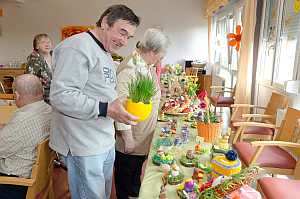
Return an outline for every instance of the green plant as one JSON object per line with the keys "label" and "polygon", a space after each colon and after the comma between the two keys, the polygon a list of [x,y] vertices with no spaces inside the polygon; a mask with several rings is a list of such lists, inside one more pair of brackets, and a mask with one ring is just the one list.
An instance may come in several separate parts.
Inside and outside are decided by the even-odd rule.
{"label": "green plant", "polygon": [[140,74],[137,74],[136,78],[132,79],[130,83],[128,85],[129,92],[129,96],[128,96],[134,103],[142,102],[145,104],[149,104],[152,98],[156,93],[157,91],[154,80],[149,76],[148,75],[144,75],[139,73]]}
{"label": "green plant", "polygon": [[188,81],[187,88],[187,93],[189,97],[193,97],[196,96],[197,92],[199,88],[199,85],[198,84],[191,81],[189,83]]}
{"label": "green plant", "polygon": [[205,112],[204,113],[204,118],[203,116],[204,123],[217,123],[219,122],[215,114],[209,110]]}

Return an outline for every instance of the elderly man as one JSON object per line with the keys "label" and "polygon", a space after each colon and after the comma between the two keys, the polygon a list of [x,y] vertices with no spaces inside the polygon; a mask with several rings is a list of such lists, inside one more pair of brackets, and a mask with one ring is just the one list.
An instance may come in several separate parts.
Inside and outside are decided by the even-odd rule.
{"label": "elderly man", "polygon": [[51,103],[54,108],[51,124],[50,147],[60,154],[60,158],[65,164],[68,169],[68,176],[71,195],[73,199],[95,199],[99,198],[104,199],[108,199],[110,195],[112,180],[113,165],[115,157],[115,145],[113,120],[123,123],[134,125],[137,118],[130,114],[125,110],[121,101],[117,98],[116,85],[116,69],[111,54],[127,44],[129,38],[132,38],[139,23],[139,19],[131,9],[124,5],[113,5],[104,11],[97,22],[95,29],[69,37],[62,42],[54,49],[53,56],[53,64],[54,72],[50,92],[50,99]]}
{"label": "elderly man", "polygon": [[[14,82],[15,88],[17,110],[10,121],[0,130],[0,176],[9,176],[29,178],[31,174],[32,167],[35,162],[37,152],[36,148],[38,144],[49,136],[50,127],[51,107],[43,101],[43,87],[38,77],[29,74],[18,76]],[[4,185],[0,184],[0,199],[11,198],[26,198],[27,187],[10,185]]]}

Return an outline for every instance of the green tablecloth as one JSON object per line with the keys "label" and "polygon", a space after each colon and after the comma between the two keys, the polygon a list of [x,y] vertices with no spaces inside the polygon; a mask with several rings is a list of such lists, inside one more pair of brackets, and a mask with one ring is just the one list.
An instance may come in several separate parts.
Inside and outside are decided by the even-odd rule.
{"label": "green tablecloth", "polygon": [[[153,138],[151,147],[148,159],[148,162],[146,166],[144,178],[142,182],[139,197],[141,199],[147,199],[158,198],[160,192],[160,188],[162,184],[162,178],[161,180],[162,174],[161,167],[157,166],[152,163],[152,157],[156,150],[154,146],[155,142],[158,138],[161,130],[161,127],[166,126],[166,123],[158,123],[157,126],[156,131]],[[188,149],[193,149],[196,143],[196,139],[197,131],[195,128],[189,128],[190,134],[189,142],[178,147],[172,147],[170,150],[172,154],[174,154],[177,164],[183,172],[185,176],[185,179],[191,177],[193,172],[193,168],[188,168],[181,165],[179,161],[180,157],[185,154]],[[176,193],[176,189],[177,185],[169,185],[169,183],[166,187],[167,193],[167,197],[170,199],[174,199],[179,198]],[[181,126],[184,124],[190,125],[190,123],[186,123],[182,121],[182,118],[178,118],[178,122],[177,135],[180,135]],[[210,156],[208,153],[201,155],[200,159],[204,163],[210,160]]]}

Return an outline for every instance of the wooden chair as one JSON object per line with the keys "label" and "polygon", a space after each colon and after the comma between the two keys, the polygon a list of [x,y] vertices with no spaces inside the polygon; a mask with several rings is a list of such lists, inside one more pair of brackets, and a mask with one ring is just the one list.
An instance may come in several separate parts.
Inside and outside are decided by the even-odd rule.
{"label": "wooden chair", "polygon": [[[233,148],[238,152],[240,159],[244,166],[250,166],[255,164],[265,169],[269,172],[273,174],[291,175],[296,178],[300,179],[300,160],[296,159],[300,157],[300,143],[293,142],[296,135],[299,131],[300,127],[298,126],[297,121],[300,117],[300,111],[292,108],[288,108],[286,115],[282,123],[275,141],[254,141],[250,143],[241,141],[233,144]],[[250,126],[259,126],[276,129],[274,124],[251,122],[238,122],[234,124],[243,127]]]}
{"label": "wooden chair", "polygon": [[192,68],[187,68],[185,72],[186,72],[186,76],[192,76],[197,77],[198,75],[199,68],[198,70],[198,68],[190,67]]}
{"label": "wooden chair", "polygon": [[[214,88],[215,90],[216,95],[209,96],[210,102],[214,107],[214,111],[216,115],[216,108],[219,107],[226,107],[230,108],[230,112],[232,112],[231,105],[234,104],[235,87],[233,88],[231,88],[223,86],[211,86],[212,91]],[[225,96],[225,93],[229,93],[229,96]]]}
{"label": "wooden chair", "polygon": [[44,199],[48,199],[49,187],[49,181],[50,183],[48,170],[50,163],[50,149],[48,145],[49,143],[49,139],[47,139],[43,141],[37,146],[37,158],[35,163],[33,166],[32,171],[31,178],[27,179],[28,178],[8,177],[0,177],[0,183],[3,184],[19,185],[24,186],[28,186],[27,195],[26,194],[26,199],[37,199],[35,198]]}
{"label": "wooden chair", "polygon": [[259,179],[257,184],[257,188],[263,197],[263,198],[272,199],[291,199],[300,198],[300,180],[286,179],[268,177],[264,177],[260,179]]}
{"label": "wooden chair", "polygon": [[1,105],[0,108],[0,124],[6,124],[11,118],[15,111],[16,111],[17,107],[13,105]]}
{"label": "wooden chair", "polygon": [[[238,129],[232,125],[234,122],[249,121],[255,121],[260,120],[258,121],[271,124],[275,124],[276,120],[276,114],[278,109],[286,109],[288,106],[288,102],[289,100],[287,96],[273,91],[271,97],[266,107],[259,106],[247,104],[234,104],[230,106],[234,109],[231,119],[231,127],[232,131],[235,131],[236,133],[234,138],[234,142],[236,142],[239,134],[244,138],[247,139],[273,140],[275,135],[274,129],[260,126],[250,126],[246,128],[240,128]],[[236,119],[236,114],[240,108],[245,108],[252,109],[251,113],[243,114],[241,118]],[[258,114],[257,111],[260,110],[264,110],[263,114]],[[237,132],[238,130],[243,132]]]}
{"label": "wooden chair", "polygon": [[14,100],[15,99],[15,95],[13,94],[8,94],[0,93],[0,99],[5,100]]}

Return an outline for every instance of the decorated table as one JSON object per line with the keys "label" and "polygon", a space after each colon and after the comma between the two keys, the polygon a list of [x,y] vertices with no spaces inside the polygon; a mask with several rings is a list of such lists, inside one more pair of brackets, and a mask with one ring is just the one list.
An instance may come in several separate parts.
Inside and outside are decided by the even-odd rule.
{"label": "decorated table", "polygon": [[[218,119],[214,113],[210,110],[210,104],[205,90],[198,91],[199,85],[193,79],[180,72],[180,67],[175,66],[173,70],[161,79],[162,86],[167,89],[166,95],[161,108],[161,112],[152,141],[147,163],[139,194],[139,199],[149,199],[153,198],[166,199],[174,199],[178,198],[185,199],[220,199],[225,197],[229,199],[237,198],[233,194],[240,196],[239,190],[246,189],[253,191],[251,187],[246,186],[254,181],[258,173],[258,167],[251,167],[241,170],[241,162],[238,157],[236,151],[230,149],[229,140],[230,131],[224,135],[220,134],[222,120]],[[260,197],[253,197],[257,199]]]}
{"label": "decorated table", "polygon": [[[163,173],[160,167],[152,163],[152,157],[156,152],[155,142],[160,136],[161,128],[166,124],[162,122],[158,122],[156,130],[153,139],[150,151],[143,181],[141,186],[139,198],[142,199],[159,198],[160,189],[163,183],[162,178]],[[186,177],[187,178],[191,177],[193,173],[193,168],[186,167],[182,166],[179,162],[180,157],[188,150],[194,149],[196,143],[196,139],[197,131],[195,128],[189,128],[190,132],[189,142],[178,147],[174,147],[174,146],[170,149],[170,153],[173,154],[178,165]],[[167,198],[178,198],[176,191],[176,185],[167,185]],[[183,121],[183,117],[178,117],[178,123],[177,134],[180,134],[180,130],[183,125],[188,123]],[[210,160],[210,153],[205,153],[200,156],[204,163]],[[209,148],[209,144],[208,145]]]}
{"label": "decorated table", "polygon": [[[149,199],[153,198],[166,199],[174,199],[179,198],[196,199],[200,198],[207,199],[218,199],[233,194],[233,196],[227,197],[230,199],[242,189],[248,189],[249,192],[256,192],[253,194],[260,194],[252,188],[246,185],[254,181],[258,173],[258,168],[251,168],[241,170],[241,163],[234,151],[230,150],[223,154],[219,154],[222,150],[214,148],[224,144],[221,138],[213,144],[204,142],[204,139],[199,136],[196,128],[191,128],[191,122],[186,122],[185,117],[172,116],[171,121],[177,120],[176,128],[176,132],[172,131],[172,122],[158,122],[157,127],[152,142],[144,177],[142,181],[139,197],[141,199]],[[180,144],[175,144],[178,137],[184,138],[185,136],[182,132],[188,130],[188,135],[186,140],[182,139]],[[170,144],[161,141],[169,138]],[[169,132],[166,126],[170,127]],[[170,169],[166,173],[166,168]],[[259,199],[259,195],[254,197]],[[193,156],[190,159],[189,155]]]}

